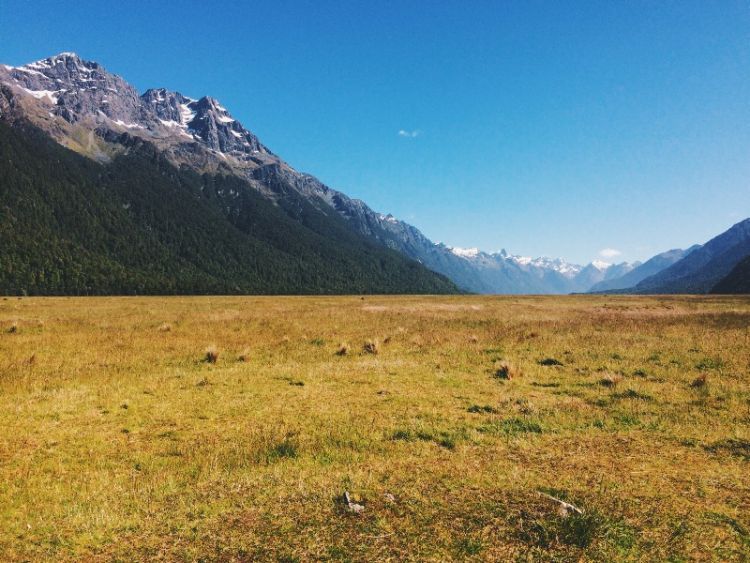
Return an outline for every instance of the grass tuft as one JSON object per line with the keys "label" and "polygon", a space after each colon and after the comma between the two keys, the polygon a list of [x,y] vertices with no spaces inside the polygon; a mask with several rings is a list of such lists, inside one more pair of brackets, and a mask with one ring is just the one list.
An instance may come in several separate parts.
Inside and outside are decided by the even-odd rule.
{"label": "grass tuft", "polygon": [[702,373],[691,382],[691,388],[703,388],[707,386],[708,382],[708,373]]}
{"label": "grass tuft", "polygon": [[517,368],[511,363],[507,361],[501,361],[498,365],[494,375],[497,379],[506,380],[511,380],[516,378],[521,375],[521,371]]}
{"label": "grass tuft", "polygon": [[207,348],[205,352],[204,361],[208,363],[215,364],[217,361],[219,356],[219,352],[216,347],[212,345]]}

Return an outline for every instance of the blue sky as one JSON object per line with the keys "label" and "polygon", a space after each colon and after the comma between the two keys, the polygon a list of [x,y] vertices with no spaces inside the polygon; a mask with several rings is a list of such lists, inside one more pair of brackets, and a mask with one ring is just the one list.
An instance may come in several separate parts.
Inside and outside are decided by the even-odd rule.
{"label": "blue sky", "polygon": [[750,5],[746,1],[572,2],[393,1],[155,2],[22,2],[0,0],[0,62],[16,65],[70,50],[126,78],[140,90],[163,86],[191,96],[213,95],[273,150],[298,169],[312,173],[329,185],[418,226],[428,237],[452,245],[590,261],[607,247],[622,252],[609,260],[644,259],[659,251],[705,241],[750,214]]}

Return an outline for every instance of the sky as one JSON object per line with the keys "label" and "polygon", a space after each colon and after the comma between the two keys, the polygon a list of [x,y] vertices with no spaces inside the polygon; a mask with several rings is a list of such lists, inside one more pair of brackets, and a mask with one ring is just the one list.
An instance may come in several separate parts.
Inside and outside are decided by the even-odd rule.
{"label": "sky", "polygon": [[704,242],[750,214],[750,3],[744,0],[590,2],[510,1],[347,1],[201,2],[190,1],[66,2],[0,0],[0,62],[16,66],[68,50],[98,62],[142,90],[162,86],[192,97],[212,95],[269,147],[295,168],[312,174],[328,185],[418,227],[430,239],[457,246],[535,256],[559,256],[574,262],[641,260],[668,249]]}

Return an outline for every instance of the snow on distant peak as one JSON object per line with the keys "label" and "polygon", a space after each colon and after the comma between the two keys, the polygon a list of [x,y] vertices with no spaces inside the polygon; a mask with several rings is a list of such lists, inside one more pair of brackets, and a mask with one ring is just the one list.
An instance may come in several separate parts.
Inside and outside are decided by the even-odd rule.
{"label": "snow on distant peak", "polygon": [[464,258],[472,258],[476,257],[481,252],[477,247],[471,248],[449,247],[450,251],[455,255]]}
{"label": "snow on distant peak", "polygon": [[532,258],[527,256],[522,256],[512,255],[507,258],[519,264],[524,265],[528,265],[528,264],[532,263],[533,259]]}
{"label": "snow on distant peak", "polygon": [[53,91],[43,90],[36,91],[21,87],[23,90],[34,97],[38,99],[46,99],[52,102],[52,104],[57,104],[58,100],[58,95],[66,90]]}
{"label": "snow on distant peak", "polygon": [[593,266],[597,269],[601,271],[605,270],[611,267],[613,265],[610,263],[599,260],[595,260],[590,264]]}
{"label": "snow on distant peak", "polygon": [[196,114],[194,110],[189,107],[189,104],[193,102],[191,101],[179,105],[181,118],[181,122],[182,126],[187,127],[190,122],[195,118]]}
{"label": "snow on distant peak", "polygon": [[383,214],[379,214],[379,220],[384,221],[395,224],[398,223],[398,220],[390,214],[385,215]]}

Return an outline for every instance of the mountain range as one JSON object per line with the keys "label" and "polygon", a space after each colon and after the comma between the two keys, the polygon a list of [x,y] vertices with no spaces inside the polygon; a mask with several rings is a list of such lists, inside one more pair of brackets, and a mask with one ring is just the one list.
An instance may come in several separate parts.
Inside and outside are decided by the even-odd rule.
{"label": "mountain range", "polygon": [[[213,97],[192,98],[160,87],[140,94],[122,78],[72,53],[63,53],[18,67],[0,65],[0,175],[0,229],[5,243],[0,258],[0,291],[15,293],[446,293],[461,291],[481,293],[564,293],[593,291],[710,291],[749,251],[722,242],[663,253],[642,264],[592,262],[584,266],[550,258],[535,258],[452,247],[428,240],[418,229],[323,184],[314,176],[295,170],[240,123]],[[699,274],[701,268],[711,268],[711,275]]]}

